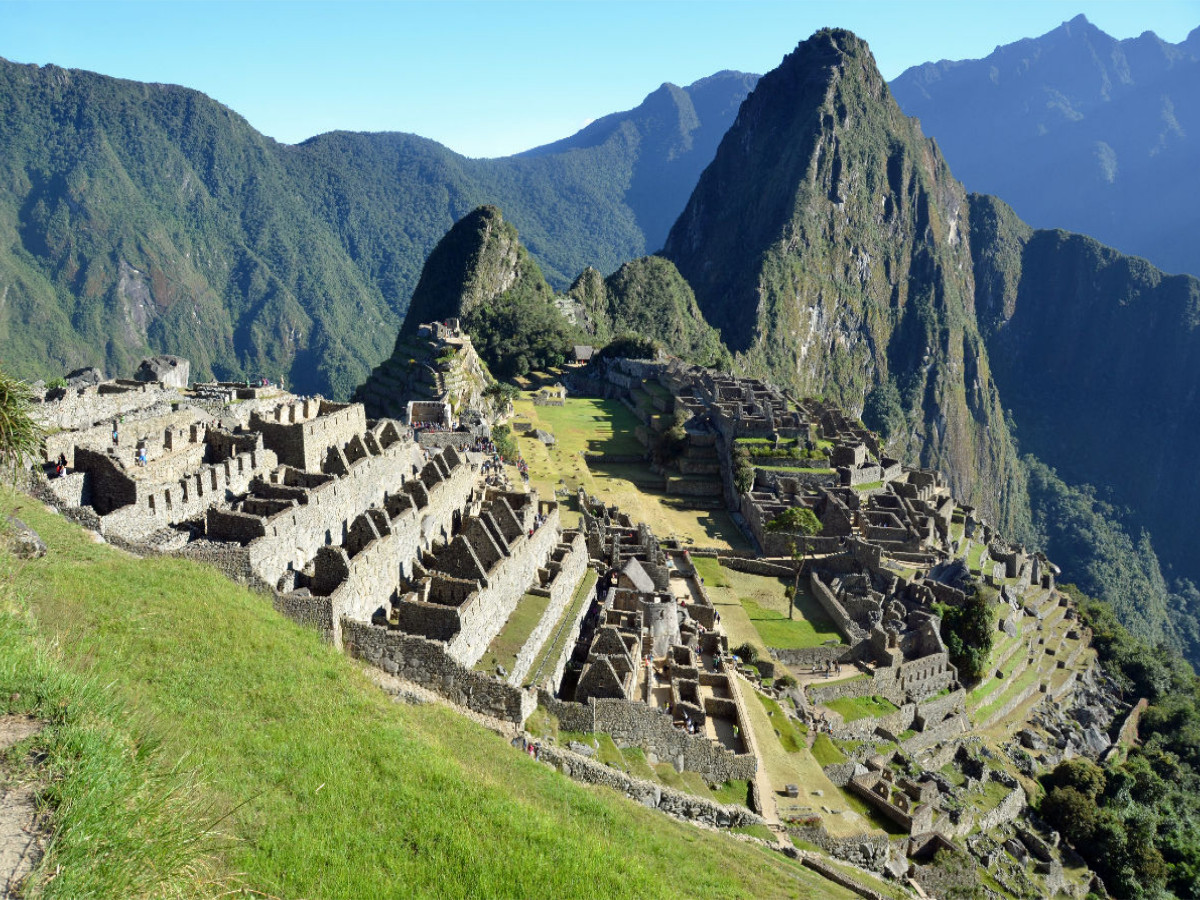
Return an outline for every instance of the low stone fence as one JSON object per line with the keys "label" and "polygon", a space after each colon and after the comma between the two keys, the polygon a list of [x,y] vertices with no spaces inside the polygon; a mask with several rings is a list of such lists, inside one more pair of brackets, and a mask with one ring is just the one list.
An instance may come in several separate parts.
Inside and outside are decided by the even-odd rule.
{"label": "low stone fence", "polygon": [[937,745],[951,740],[969,731],[971,727],[965,712],[958,712],[938,723],[927,727],[912,737],[899,743],[901,748],[905,753],[918,753]]}
{"label": "low stone fence", "polygon": [[920,725],[933,725],[938,723],[954,712],[962,709],[965,703],[966,693],[964,689],[960,688],[943,696],[935,696],[924,700],[919,703],[917,709],[917,716]]}
{"label": "low stone fence", "polygon": [[828,863],[818,858],[808,855],[801,857],[801,864],[813,870],[826,879],[868,900],[889,900],[884,894],[867,887]]}
{"label": "low stone fence", "polygon": [[[754,753],[734,753],[703,735],[691,735],[673,726],[670,716],[645,704],[615,699],[598,699],[594,701],[595,715],[595,730],[610,734],[619,745],[637,746],[658,756],[661,760],[673,763],[677,769],[697,772],[712,782],[722,783],[732,780],[752,780],[758,765]],[[747,733],[744,720],[740,715],[736,721],[742,734]]]}
{"label": "low stone fence", "polygon": [[479,713],[521,725],[537,706],[537,693],[506,684],[459,664],[440,643],[378,626],[343,618],[341,625],[342,639],[346,650],[352,657],[365,660],[387,672],[421,685],[459,705]]}
{"label": "low stone fence", "polygon": [[716,497],[722,493],[722,486],[720,480],[710,479],[701,479],[666,477],[665,482],[665,492],[670,496]]}
{"label": "low stone fence", "polygon": [[593,703],[586,704],[560,700],[544,689],[539,688],[537,692],[538,704],[543,707],[558,720],[560,728],[564,730],[583,733],[591,733],[596,731],[595,708]]}
{"label": "low stone fence", "polygon": [[889,849],[889,837],[884,834],[866,834],[843,838],[831,836],[822,825],[788,827],[787,832],[820,848],[833,857],[875,872],[882,872],[888,859]]}
{"label": "low stone fence", "polygon": [[852,645],[866,639],[865,631],[853,621],[841,603],[815,572],[809,575],[809,584],[811,592],[833,621],[847,643]]}
{"label": "low stone fence", "polygon": [[867,677],[849,678],[831,683],[807,686],[806,692],[811,703],[816,704],[821,704],[838,699],[852,699],[869,696],[880,693],[876,678],[869,676]]}
{"label": "low stone fence", "polygon": [[823,772],[836,787],[845,787],[859,770],[866,771],[859,762],[852,760],[846,762],[828,765],[823,768]]}
{"label": "low stone fence", "polygon": [[780,649],[782,648],[768,648],[770,653],[776,660],[789,667],[801,667],[822,666],[832,663],[848,663],[852,662],[854,654],[853,648],[845,644],[839,643],[834,645],[824,645],[815,647]]}
{"label": "low stone fence", "polygon": [[723,828],[730,828],[766,824],[760,816],[743,807],[732,805],[724,805],[648,781],[635,778],[582,755],[552,744],[542,744],[540,758],[568,777],[584,783],[603,785],[619,792],[647,807],[654,808],[680,819]]}
{"label": "low stone fence", "polygon": [[904,704],[894,711],[879,717],[866,717],[832,726],[833,736],[838,739],[847,740],[870,740],[878,731],[893,739],[911,727],[916,714],[916,704]]}
{"label": "low stone fence", "polygon": [[795,569],[793,564],[723,555],[719,558],[722,566],[744,573],[774,577],[794,577]]}

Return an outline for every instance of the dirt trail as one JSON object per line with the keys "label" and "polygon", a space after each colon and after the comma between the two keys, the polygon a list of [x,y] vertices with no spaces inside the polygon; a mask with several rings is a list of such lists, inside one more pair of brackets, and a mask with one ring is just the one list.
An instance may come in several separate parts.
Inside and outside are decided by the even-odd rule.
{"label": "dirt trail", "polygon": [[[0,900],[18,897],[23,882],[41,856],[44,848],[44,832],[38,827],[36,803],[38,784],[30,782],[12,782],[12,771],[3,771],[5,785],[0,789]],[[0,718],[0,751],[4,751],[42,730],[42,722],[24,717],[6,716]]]}

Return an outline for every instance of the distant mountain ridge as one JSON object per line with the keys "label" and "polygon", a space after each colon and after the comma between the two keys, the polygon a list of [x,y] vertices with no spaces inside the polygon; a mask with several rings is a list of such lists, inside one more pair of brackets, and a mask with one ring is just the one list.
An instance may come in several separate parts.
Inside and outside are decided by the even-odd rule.
{"label": "distant mountain ridge", "polygon": [[496,160],[470,160],[418,135],[333,132],[292,147],[278,144],[205,95],[177,86],[140,84],[85,72],[0,62],[0,362],[25,377],[52,377],[90,363],[115,374],[130,373],[142,356],[168,351],[188,356],[197,377],[283,377],[298,390],[347,397],[389,350],[428,253],[456,220],[482,204],[497,203],[516,226],[551,284],[563,290],[588,264],[608,272],[656,247],[754,78],[727,72],[683,89],[665,85],[636,110],[606,118],[607,134],[596,130],[576,144]]}
{"label": "distant mountain ridge", "polygon": [[985,59],[931,62],[908,69],[890,83],[893,94],[905,113],[920,118],[924,132],[936,139],[960,180],[971,190],[999,196],[1035,227],[1062,228],[1087,234],[1126,253],[1143,256],[1167,272],[1200,274],[1200,165],[1200,27],[1177,45],[1163,41],[1150,32],[1123,41],[1110,37],[1081,15],[1044,35],[999,47]]}

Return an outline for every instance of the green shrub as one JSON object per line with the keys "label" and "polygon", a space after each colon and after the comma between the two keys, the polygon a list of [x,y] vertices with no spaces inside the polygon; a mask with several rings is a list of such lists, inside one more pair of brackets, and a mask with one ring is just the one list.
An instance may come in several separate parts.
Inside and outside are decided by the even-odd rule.
{"label": "green shrub", "polygon": [[734,648],[733,653],[738,656],[740,660],[750,665],[757,663],[760,656],[758,648],[748,642]]}

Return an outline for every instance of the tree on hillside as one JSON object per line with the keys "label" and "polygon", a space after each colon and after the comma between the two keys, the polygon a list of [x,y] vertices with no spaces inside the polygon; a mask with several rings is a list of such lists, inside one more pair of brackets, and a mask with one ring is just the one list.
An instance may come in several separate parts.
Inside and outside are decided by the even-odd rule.
{"label": "tree on hillside", "polygon": [[43,429],[31,417],[32,391],[26,383],[8,375],[0,369],[0,467],[14,476],[40,454],[43,445],[44,435]]}
{"label": "tree on hillside", "polygon": [[957,669],[963,681],[977,682],[985,672],[994,641],[995,625],[993,613],[987,598],[981,590],[977,589],[966,597],[965,602],[960,605],[934,603],[933,610],[941,619],[941,635],[947,649],[950,661]]}
{"label": "tree on hillside", "polygon": [[[793,536],[790,545],[791,555],[795,564],[795,575],[788,606],[789,619],[794,619],[794,608],[802,571],[807,559],[808,551],[808,538],[819,533],[822,527],[820,521],[812,510],[806,507],[791,507],[781,512],[766,525],[767,532],[781,533]],[[796,537],[800,539],[798,548]]]}

